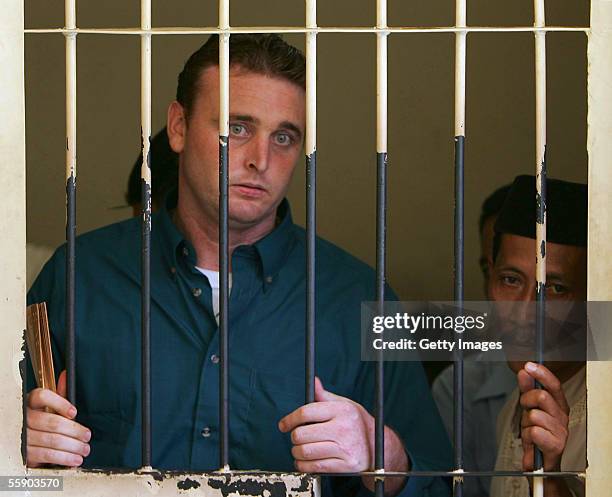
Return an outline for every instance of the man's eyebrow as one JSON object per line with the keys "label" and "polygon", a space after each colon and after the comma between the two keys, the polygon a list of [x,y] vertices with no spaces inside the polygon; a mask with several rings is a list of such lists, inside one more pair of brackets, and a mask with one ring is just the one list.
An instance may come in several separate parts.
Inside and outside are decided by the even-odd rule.
{"label": "man's eyebrow", "polygon": [[503,264],[505,265],[501,265],[498,269],[498,271],[511,271],[519,274],[524,277],[525,277],[525,273],[522,271],[517,267],[510,264]]}
{"label": "man's eyebrow", "polygon": [[559,281],[564,282],[566,279],[563,274],[555,272],[547,272],[546,276],[547,280],[555,280]]}
{"label": "man's eyebrow", "polygon": [[295,124],[289,121],[285,121],[281,123],[279,127],[282,128],[292,131],[300,138],[302,137],[302,132],[299,127]]}
{"label": "man's eyebrow", "polygon": [[230,120],[234,120],[253,123],[255,124],[259,124],[260,120],[250,115],[234,114],[230,114],[229,117]]}

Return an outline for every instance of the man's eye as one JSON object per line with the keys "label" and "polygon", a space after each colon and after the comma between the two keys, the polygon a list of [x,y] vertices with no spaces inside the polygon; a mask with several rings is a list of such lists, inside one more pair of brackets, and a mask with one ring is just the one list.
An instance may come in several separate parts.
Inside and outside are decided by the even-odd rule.
{"label": "man's eye", "polygon": [[246,133],[246,128],[244,125],[238,124],[230,124],[230,131],[232,135],[240,136],[244,136]]}
{"label": "man's eye", "polygon": [[501,279],[502,283],[508,286],[513,286],[513,287],[517,286],[521,283],[520,282],[519,278],[512,276],[502,276]]}
{"label": "man's eye", "polygon": [[289,134],[285,133],[278,133],[275,137],[275,138],[276,143],[283,146],[290,145],[293,141],[292,137]]}
{"label": "man's eye", "polygon": [[568,289],[564,286],[559,284],[547,284],[546,286],[548,291],[553,294],[557,295],[561,295],[566,293]]}

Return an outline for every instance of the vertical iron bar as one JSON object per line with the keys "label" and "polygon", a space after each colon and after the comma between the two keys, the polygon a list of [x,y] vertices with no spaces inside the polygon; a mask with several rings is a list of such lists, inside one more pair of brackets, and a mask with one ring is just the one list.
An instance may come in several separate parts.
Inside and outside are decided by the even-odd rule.
{"label": "vertical iron bar", "polygon": [[[388,161],[387,150],[387,40],[388,32],[378,32],[377,37],[377,205],[376,278],[377,309],[380,316],[384,311],[386,269],[386,181]],[[384,473],[384,361],[380,354],[376,360],[375,381],[375,472]],[[387,27],[387,7],[386,0],[377,0],[377,27],[383,29]],[[375,497],[384,497],[385,478],[376,478],[375,483]]]}
{"label": "vertical iron bar", "polygon": [[[545,324],[546,268],[546,122],[546,33],[543,29],[535,32],[536,117],[536,260],[536,359],[540,365],[543,361],[543,340]],[[545,9],[544,0],[534,0],[534,25],[538,28],[545,28]],[[536,446],[534,452],[534,471],[543,471],[543,460],[541,450]],[[543,478],[533,478],[534,497],[542,497],[544,493]],[[540,384],[536,381],[536,388],[541,388]]]}
{"label": "vertical iron bar", "polygon": [[[76,404],[75,349],[76,321],[75,301],[76,297],[75,292],[76,228],[76,33],[67,33],[65,37],[66,49],[66,187],[66,239],[67,243],[66,260],[66,322],[67,330],[65,347],[67,379],[67,398],[71,404]],[[67,29],[76,29],[76,0],[65,0],[65,23]]]}
{"label": "vertical iron bar", "polygon": [[[315,328],[316,314],[315,310],[316,298],[315,290],[316,254],[316,62],[317,41],[316,32],[308,32],[306,36],[306,141],[305,145],[306,153],[306,208],[307,258],[306,268],[307,276],[306,317],[305,370],[305,403],[315,402]],[[306,0],[306,27],[311,28],[316,28],[316,0]]]}
{"label": "vertical iron bar", "polygon": [[[141,346],[142,432],[141,437],[142,449],[142,468],[152,468],[152,460],[151,365],[150,310],[150,253],[151,231],[151,181],[150,158],[151,116],[151,36],[148,32],[141,35],[141,123],[142,155],[143,159],[141,170],[141,207],[142,211],[141,226]],[[141,0],[141,30],[151,30],[151,0]]]}
{"label": "vertical iron bar", "polygon": [[[455,37],[455,181],[454,238],[454,296],[458,313],[463,312],[464,286],[464,158],[465,136],[465,102],[466,80],[466,31],[457,31]],[[464,370],[463,355],[461,349],[457,348],[455,355],[453,381],[454,403],[454,454],[455,470],[459,472],[463,471],[463,433],[464,421],[463,410]],[[467,21],[466,0],[456,0],[456,27],[466,27]],[[453,491],[455,497],[463,497],[463,478],[459,476],[453,479]]]}
{"label": "vertical iron bar", "polygon": [[[229,157],[228,153],[229,143],[229,71],[230,67],[229,32],[219,34],[220,113],[219,118],[219,248],[220,283],[219,323],[220,337],[220,382],[219,397],[220,447],[220,466],[223,471],[229,470],[229,349],[228,345],[229,325],[229,272],[228,189]],[[229,0],[219,0],[219,28],[223,30],[229,30]]]}

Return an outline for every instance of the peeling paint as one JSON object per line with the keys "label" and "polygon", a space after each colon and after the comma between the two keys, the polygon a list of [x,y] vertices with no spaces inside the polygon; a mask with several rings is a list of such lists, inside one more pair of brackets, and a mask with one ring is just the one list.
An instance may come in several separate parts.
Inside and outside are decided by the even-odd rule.
{"label": "peeling paint", "polygon": [[180,490],[185,490],[196,489],[200,487],[201,485],[200,483],[196,481],[189,478],[187,478],[183,480],[179,480],[177,483],[177,488]]}
{"label": "peeling paint", "polygon": [[264,480],[258,480],[242,476],[236,480],[229,482],[221,480],[212,479],[208,482],[210,487],[221,491],[223,497],[228,497],[232,494],[236,493],[241,496],[264,496],[266,491],[269,497],[285,497],[287,494],[287,488],[285,482],[281,481],[277,481],[273,482]]}

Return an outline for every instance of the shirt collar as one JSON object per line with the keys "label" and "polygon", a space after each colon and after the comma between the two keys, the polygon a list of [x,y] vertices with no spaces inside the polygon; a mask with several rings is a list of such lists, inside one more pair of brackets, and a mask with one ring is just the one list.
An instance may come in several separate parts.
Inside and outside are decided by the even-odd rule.
{"label": "shirt collar", "polygon": [[[254,246],[261,265],[261,274],[265,289],[273,282],[287,258],[294,241],[294,227],[289,202],[284,198],[277,209],[277,224],[271,232],[251,246],[241,246],[236,248],[234,255],[250,252]],[[178,199],[178,190],[174,189],[167,195],[158,215],[158,231],[162,244],[162,250],[167,257],[172,267],[177,268],[177,256],[180,255],[187,258],[191,265],[196,266],[196,254],[194,248],[178,229],[172,219],[171,211],[176,207]]]}

